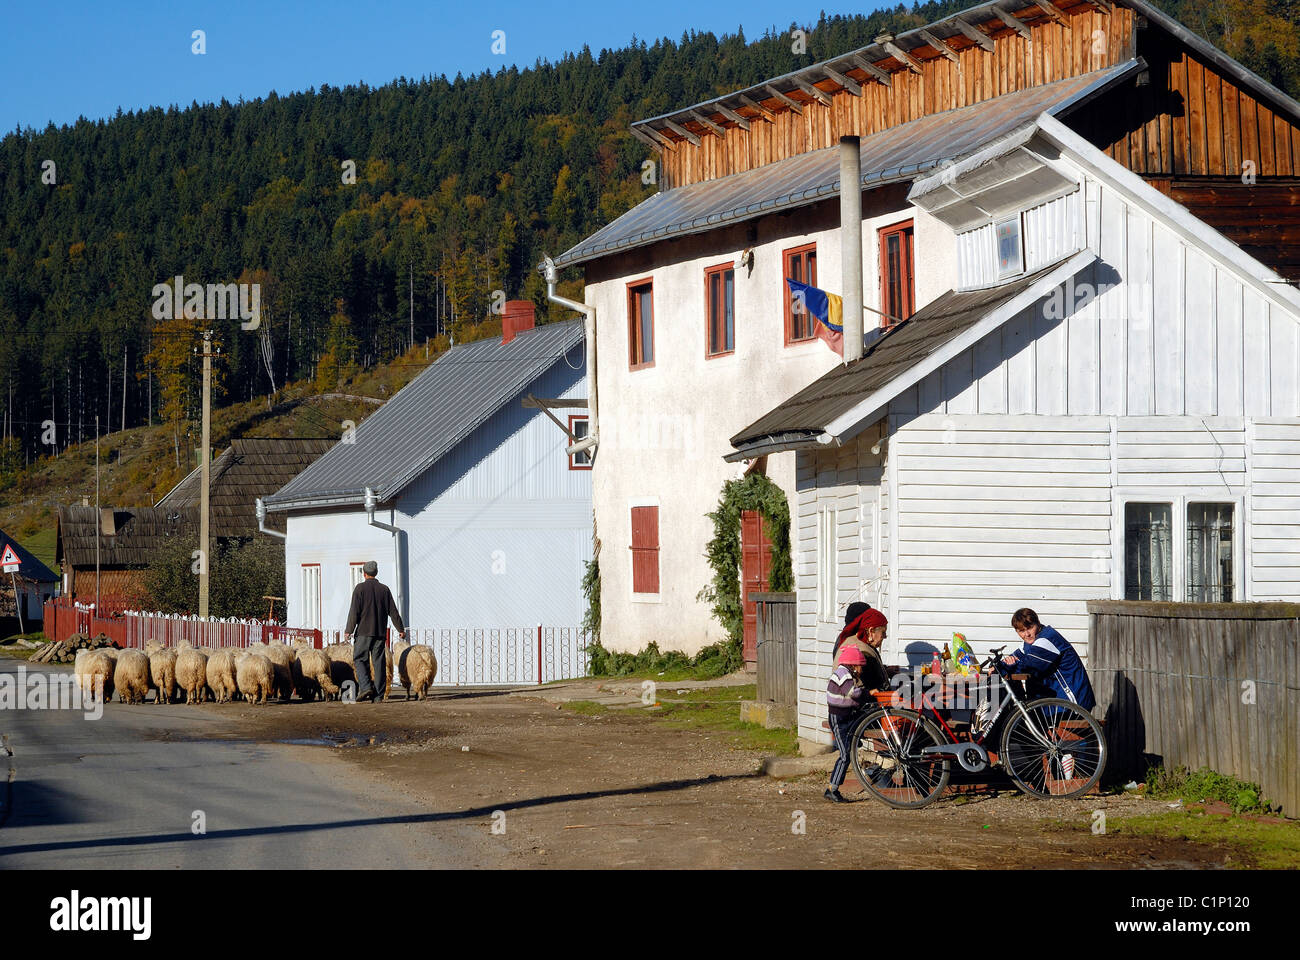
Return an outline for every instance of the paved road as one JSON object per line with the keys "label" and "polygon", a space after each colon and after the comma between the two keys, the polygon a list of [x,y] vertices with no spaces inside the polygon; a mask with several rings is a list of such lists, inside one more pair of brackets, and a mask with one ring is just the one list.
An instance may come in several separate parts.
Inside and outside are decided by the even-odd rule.
{"label": "paved road", "polygon": [[[0,748],[0,868],[342,868],[472,867],[479,863],[480,830],[458,823],[430,823],[416,803],[372,781],[332,754],[330,748],[201,739],[225,721],[180,707],[128,706],[112,703],[96,721],[79,711],[0,709],[0,731],[5,749]],[[68,668],[22,664],[29,673],[68,673]],[[206,814],[206,835],[192,833],[195,810]],[[0,658],[0,674],[15,674],[21,662]],[[169,730],[172,743],[154,739]]]}

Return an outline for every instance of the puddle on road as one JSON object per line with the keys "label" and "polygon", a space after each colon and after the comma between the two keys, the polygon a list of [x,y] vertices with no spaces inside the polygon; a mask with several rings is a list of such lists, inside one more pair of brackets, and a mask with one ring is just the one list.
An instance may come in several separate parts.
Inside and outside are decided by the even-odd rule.
{"label": "puddle on road", "polygon": [[384,743],[387,738],[384,734],[366,734],[326,733],[319,737],[279,739],[273,742],[290,745],[307,746],[321,746],[343,748],[373,746]]}

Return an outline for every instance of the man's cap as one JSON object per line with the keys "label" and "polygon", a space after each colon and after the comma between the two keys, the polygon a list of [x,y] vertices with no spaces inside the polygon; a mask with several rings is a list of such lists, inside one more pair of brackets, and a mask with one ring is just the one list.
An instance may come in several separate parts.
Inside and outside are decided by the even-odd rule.
{"label": "man's cap", "polygon": [[363,574],[370,576],[377,576],[378,568],[377,562],[373,560],[368,560],[363,566]]}

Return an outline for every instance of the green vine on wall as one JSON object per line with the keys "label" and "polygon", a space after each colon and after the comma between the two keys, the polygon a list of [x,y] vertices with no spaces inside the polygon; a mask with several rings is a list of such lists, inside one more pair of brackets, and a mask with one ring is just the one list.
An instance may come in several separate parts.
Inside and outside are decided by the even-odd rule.
{"label": "green vine on wall", "polygon": [[772,544],[772,558],[768,588],[774,592],[788,592],[794,590],[789,536],[790,514],[786,496],[779,486],[765,476],[754,472],[741,479],[730,480],[725,484],[717,509],[707,515],[714,522],[714,536],[707,546],[706,555],[714,572],[712,582],[698,593],[697,599],[712,604],[714,615],[726,631],[737,667],[742,656],[743,630],[743,613],[740,578],[742,561],[741,538],[741,516],[744,511],[757,510],[763,515],[765,532]]}
{"label": "green vine on wall", "polygon": [[592,637],[594,642],[598,642],[600,633],[601,616],[599,554],[600,550],[600,541],[596,538],[592,558],[587,564],[581,587],[584,596],[587,602],[587,608],[581,625],[582,629]]}

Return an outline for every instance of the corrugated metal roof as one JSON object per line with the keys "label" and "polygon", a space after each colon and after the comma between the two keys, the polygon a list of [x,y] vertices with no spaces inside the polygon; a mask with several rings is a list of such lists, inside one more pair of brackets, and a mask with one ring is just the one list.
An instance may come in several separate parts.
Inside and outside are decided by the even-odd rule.
{"label": "corrugated metal roof", "polygon": [[268,509],[283,510],[310,504],[350,504],[362,502],[366,486],[373,489],[381,503],[390,499],[544,373],[584,340],[584,322],[580,319],[542,325],[521,333],[509,345],[496,338],[453,347],[358,426],[350,444],[341,442],[265,501]]}
{"label": "corrugated metal roof", "polygon": [[[838,147],[827,147],[730,176],[663,191],[649,198],[557,258],[556,265],[572,265],[670,237],[702,232],[733,222],[739,222],[775,211],[813,203],[839,194]],[[957,159],[1007,134],[1044,112],[1055,113],[1140,68],[1136,60],[1111,68],[1047,84],[923,118],[864,137],[861,142],[861,184],[866,188],[912,179],[946,161]]]}
{"label": "corrugated metal roof", "polygon": [[996,287],[966,292],[949,291],[930,303],[869,347],[863,358],[851,364],[836,367],[730,439],[735,448],[770,446],[769,440],[787,443],[818,437],[838,417],[850,411],[859,402],[941,348],[971,326],[1061,266],[1059,262],[1037,272]]}

